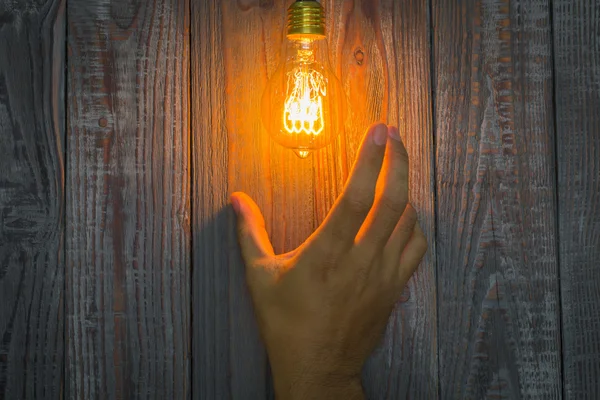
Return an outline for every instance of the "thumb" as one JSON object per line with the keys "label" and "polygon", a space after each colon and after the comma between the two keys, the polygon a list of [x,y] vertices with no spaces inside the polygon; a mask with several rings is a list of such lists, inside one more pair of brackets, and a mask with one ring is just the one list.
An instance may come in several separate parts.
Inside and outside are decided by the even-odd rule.
{"label": "thumb", "polygon": [[231,202],[237,217],[237,227],[238,239],[244,260],[247,264],[251,264],[257,259],[274,255],[274,252],[266,231],[264,219],[259,208],[253,200],[247,195],[241,192],[236,192],[231,195]]}

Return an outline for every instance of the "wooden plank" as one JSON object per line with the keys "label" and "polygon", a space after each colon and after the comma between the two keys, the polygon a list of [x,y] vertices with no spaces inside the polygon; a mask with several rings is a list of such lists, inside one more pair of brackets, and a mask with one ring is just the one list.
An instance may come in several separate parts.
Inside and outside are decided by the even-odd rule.
{"label": "wooden plank", "polygon": [[64,260],[63,246],[64,242],[64,88],[65,0],[9,2],[0,8],[0,399],[58,399],[62,396],[64,320],[63,304]]}
{"label": "wooden plank", "polygon": [[[364,131],[370,123],[379,120],[402,124],[412,161],[411,186],[412,201],[419,210],[433,249],[433,214],[432,145],[429,70],[428,4],[417,0],[404,2],[381,2],[334,0],[322,2],[327,12],[328,36],[333,67],[341,77],[350,98],[350,116],[344,133],[332,146],[317,152],[307,160],[302,160],[273,142],[260,127],[259,108],[261,94],[267,80],[277,66],[284,33],[287,2],[247,0],[235,2],[205,0],[192,3],[192,106],[194,141],[194,277],[193,281],[194,339],[194,398],[263,398],[272,396],[266,357],[256,329],[235,236],[233,214],[227,207],[229,193],[239,190],[245,191],[255,199],[263,211],[276,252],[288,251],[301,243],[321,222],[343,186]],[[374,355],[365,371],[365,387],[370,396],[397,398],[404,396],[431,398],[437,390],[436,318],[434,280],[434,252],[431,252],[411,286],[411,296],[395,313],[383,345]]]}
{"label": "wooden plank", "polygon": [[67,265],[67,347],[66,386],[68,398],[144,398],[177,399],[190,397],[190,249],[189,100],[189,2],[182,0],[131,2],[116,2],[105,0],[68,0],[69,94],[66,257]]}
{"label": "wooden plank", "polygon": [[535,399],[561,398],[561,373],[556,241],[554,147],[550,21],[548,1],[473,0],[469,1],[433,0],[436,119],[437,238],[439,320],[440,397],[444,399],[522,398]]}
{"label": "wooden plank", "polygon": [[[193,228],[194,273],[193,286],[193,375],[194,386],[193,395],[194,399],[263,398],[268,397],[266,356],[256,328],[248,292],[244,283],[244,268],[238,251],[234,228],[235,218],[227,206],[229,194],[236,190],[244,190],[254,197],[262,209],[272,234],[273,199],[270,142],[266,134],[260,130],[259,111],[261,91],[265,81],[265,53],[262,40],[276,31],[263,18],[268,19],[277,13],[268,11],[274,7],[281,16],[280,31],[285,4],[257,1],[223,2],[216,0],[203,0],[192,3],[192,126],[194,146],[193,179]],[[303,168],[292,153],[287,160]],[[281,251],[281,238],[277,246]],[[310,198],[312,191],[305,193]]]}
{"label": "wooden plank", "polygon": [[432,110],[430,71],[430,32],[429,1],[416,0],[404,1],[383,0],[378,2],[364,0],[359,2],[343,2],[334,15],[339,36],[337,43],[340,49],[343,82],[348,89],[351,115],[347,125],[346,158],[348,167],[353,162],[358,144],[367,126],[378,119],[399,126],[410,157],[410,201],[418,212],[421,225],[429,241],[429,250],[416,275],[411,281],[390,319],[384,340],[369,361],[363,375],[363,383],[368,399],[431,399],[437,397],[438,384],[436,295],[435,284],[435,233]]}
{"label": "wooden plank", "polygon": [[600,399],[600,283],[600,62],[600,1],[554,0],[553,7],[557,133],[560,277],[561,276],[563,352],[565,398],[570,399]]}

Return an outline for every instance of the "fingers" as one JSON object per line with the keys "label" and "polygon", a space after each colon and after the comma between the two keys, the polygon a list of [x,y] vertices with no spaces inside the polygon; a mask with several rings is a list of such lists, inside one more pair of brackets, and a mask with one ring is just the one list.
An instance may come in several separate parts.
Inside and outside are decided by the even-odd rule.
{"label": "fingers", "polygon": [[385,270],[381,272],[387,277],[392,277],[396,275],[399,267],[400,258],[404,250],[412,236],[416,225],[417,225],[417,213],[410,203],[408,204],[401,218],[396,225],[389,239],[384,248],[382,256],[382,261],[381,266]]}
{"label": "fingers", "polygon": [[375,193],[376,184],[384,157],[387,138],[387,128],[385,124],[380,123],[371,126],[367,132],[360,148],[358,157],[342,195],[337,200],[324,222],[315,234],[316,241],[326,243],[335,247],[331,251],[339,253],[353,245],[355,237],[365,218],[372,206]]}
{"label": "fingers", "polygon": [[388,132],[390,139],[387,143],[386,154],[381,176],[377,188],[377,193],[374,206],[369,213],[356,239],[357,250],[368,257],[372,257],[381,252],[395,228],[404,229],[402,225],[398,223],[404,212],[408,201],[408,172],[409,168],[407,152],[396,127],[389,127]]}
{"label": "fingers", "polygon": [[232,193],[231,199],[233,207],[237,217],[237,231],[242,255],[246,264],[251,264],[257,259],[273,255],[274,252],[266,231],[264,219],[260,210],[253,200],[247,195],[240,192]]}
{"label": "fingers", "polygon": [[427,240],[418,222],[417,222],[413,230],[413,233],[408,243],[401,254],[399,266],[397,263],[398,273],[398,279],[402,285],[405,285],[418,267],[428,248]]}

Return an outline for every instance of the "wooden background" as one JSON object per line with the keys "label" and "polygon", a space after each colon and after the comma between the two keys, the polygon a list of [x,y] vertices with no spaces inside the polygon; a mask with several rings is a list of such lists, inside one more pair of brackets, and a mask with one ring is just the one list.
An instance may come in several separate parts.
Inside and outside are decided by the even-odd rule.
{"label": "wooden background", "polygon": [[134,399],[261,399],[274,398],[268,363],[256,329],[237,246],[228,195],[235,190],[247,191],[262,207],[276,251],[289,250],[301,243],[321,222],[343,186],[365,128],[377,119],[399,125],[411,158],[411,198],[430,242],[429,252],[392,315],[385,337],[365,367],[363,384],[370,399],[600,399],[600,85],[600,0],[324,0],[332,66],[341,78],[351,104],[344,134],[332,145],[304,161],[272,142],[260,127],[258,107],[263,86],[277,65],[289,0],[0,0],[0,399]]}

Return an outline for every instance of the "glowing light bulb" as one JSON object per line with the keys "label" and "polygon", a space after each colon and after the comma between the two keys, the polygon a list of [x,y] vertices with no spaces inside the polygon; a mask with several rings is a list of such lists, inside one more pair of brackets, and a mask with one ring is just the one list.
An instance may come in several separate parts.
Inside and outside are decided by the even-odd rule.
{"label": "glowing light bulb", "polygon": [[306,158],[312,151],[323,147],[330,143],[343,128],[345,99],[342,87],[330,66],[325,35],[323,7],[316,0],[298,0],[288,8],[288,23],[283,62],[270,79],[263,95],[261,109],[261,118],[263,125],[275,141],[287,148],[293,149],[299,157]]}

